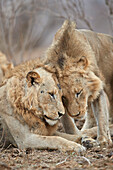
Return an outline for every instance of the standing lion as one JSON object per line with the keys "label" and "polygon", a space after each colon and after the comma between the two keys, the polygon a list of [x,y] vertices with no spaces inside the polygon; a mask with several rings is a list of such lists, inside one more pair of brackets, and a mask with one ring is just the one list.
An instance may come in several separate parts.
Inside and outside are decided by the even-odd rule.
{"label": "standing lion", "polygon": [[[67,133],[72,133],[79,134],[79,130],[74,126],[71,120],[68,115],[72,117],[80,118],[80,119],[86,116],[86,121],[84,125],[83,130],[93,126],[94,118],[95,116],[96,123],[98,127],[98,142],[102,145],[107,145],[112,143],[109,128],[109,112],[111,117],[113,121],[113,59],[113,37],[107,35],[91,32],[93,31],[79,30],[75,29],[75,22],[65,21],[63,25],[57,32],[54,38],[52,45],[48,49],[46,53],[47,59],[45,63],[48,70],[52,70],[56,75],[63,91],[63,97],[62,97],[66,111],[69,114],[64,116],[63,122]],[[110,103],[110,108],[108,108],[107,101],[107,95]],[[88,107],[90,111],[88,114]]]}

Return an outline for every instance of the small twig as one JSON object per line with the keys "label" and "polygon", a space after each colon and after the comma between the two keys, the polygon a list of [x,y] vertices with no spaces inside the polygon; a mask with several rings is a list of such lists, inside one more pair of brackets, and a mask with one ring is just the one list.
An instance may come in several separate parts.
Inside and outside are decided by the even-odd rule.
{"label": "small twig", "polygon": [[87,158],[83,156],[81,157],[87,161],[90,166],[91,164],[91,163],[88,158]]}
{"label": "small twig", "polygon": [[67,156],[65,159],[65,160],[62,161],[57,163],[56,166],[62,164],[67,161],[67,159],[71,156]]}

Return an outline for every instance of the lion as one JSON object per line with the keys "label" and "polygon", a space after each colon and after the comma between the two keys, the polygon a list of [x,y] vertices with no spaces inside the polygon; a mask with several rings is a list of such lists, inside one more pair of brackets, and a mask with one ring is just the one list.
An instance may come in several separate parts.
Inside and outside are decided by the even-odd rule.
{"label": "lion", "polygon": [[[67,114],[64,115],[64,119],[63,121],[65,129],[67,133],[75,134],[79,134],[79,130],[77,128],[73,123],[69,116],[73,117],[80,118],[86,117],[86,121],[84,125],[82,130],[93,127],[96,121],[98,129],[97,136],[98,134],[98,141],[101,146],[105,145],[110,145],[112,142],[110,134],[109,125],[109,111],[110,115],[113,121],[112,111],[113,113],[113,69],[112,65],[113,61],[113,37],[103,34],[99,33],[95,33],[91,31],[81,30],[76,29],[76,23],[69,21],[65,21],[63,25],[57,32],[51,45],[48,49],[45,54],[46,56],[46,60],[45,64],[47,69],[52,71],[56,76],[61,86],[63,92],[63,96],[62,98],[65,108]],[[107,96],[109,100],[110,106],[108,109],[107,100]],[[88,107],[90,111],[88,114]],[[95,116],[95,121],[93,120]]]}
{"label": "lion", "polygon": [[4,55],[1,51],[0,54],[0,84],[1,84],[3,80],[7,73],[8,72],[14,68],[13,63],[12,63],[8,61],[6,55],[5,57],[5,53]]}
{"label": "lion", "polygon": [[[5,53],[4,55],[0,50],[0,85],[2,83],[7,73],[8,74],[13,68],[13,63],[12,63],[8,61],[6,55],[5,57]],[[2,132],[1,128],[2,130],[1,120],[1,116],[0,118],[0,136],[2,136],[1,132],[2,134]]]}
{"label": "lion", "polygon": [[86,148],[81,145],[75,142],[75,136],[64,135],[60,137],[60,131],[57,136],[56,132],[58,125],[59,121],[65,112],[64,107],[62,101],[62,91],[58,82],[56,78],[52,73],[47,71],[44,67],[42,63],[37,59],[33,60],[25,63],[15,67],[5,79],[3,83],[0,88],[0,115],[4,120],[3,125],[8,128],[11,135],[12,135],[10,139],[12,144],[22,149],[30,147],[32,148],[45,149],[57,149],[63,151],[68,151],[83,152]]}

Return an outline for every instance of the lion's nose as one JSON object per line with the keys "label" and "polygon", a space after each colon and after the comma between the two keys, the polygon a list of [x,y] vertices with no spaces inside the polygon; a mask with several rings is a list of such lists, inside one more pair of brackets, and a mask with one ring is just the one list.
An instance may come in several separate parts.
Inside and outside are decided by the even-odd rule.
{"label": "lion's nose", "polygon": [[64,115],[60,112],[58,112],[59,117],[63,116]]}
{"label": "lion's nose", "polygon": [[79,112],[74,116],[76,117],[80,115],[80,112]]}

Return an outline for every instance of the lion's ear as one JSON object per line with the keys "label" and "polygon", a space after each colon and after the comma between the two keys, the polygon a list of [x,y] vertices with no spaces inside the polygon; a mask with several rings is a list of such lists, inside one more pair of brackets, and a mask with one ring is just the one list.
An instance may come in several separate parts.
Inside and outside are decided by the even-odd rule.
{"label": "lion's ear", "polygon": [[26,77],[28,84],[28,86],[31,86],[35,84],[33,83],[37,83],[37,84],[41,82],[41,80],[40,76],[37,72],[33,71],[32,71],[28,72],[28,73]]}
{"label": "lion's ear", "polygon": [[84,69],[87,68],[88,64],[89,66],[88,59],[84,56],[83,56],[78,60],[77,64],[78,62],[78,67],[80,67]]}
{"label": "lion's ear", "polygon": [[76,27],[76,23],[73,21],[67,20],[66,19],[61,27],[56,33],[54,37],[53,42],[57,41],[59,38],[64,36],[66,39],[66,36],[68,40],[68,38],[67,34],[69,34],[73,29],[74,31]]}
{"label": "lion's ear", "polygon": [[54,37],[53,42],[57,41],[59,38],[60,37],[61,37],[65,30],[67,30],[69,23],[68,19],[67,21],[66,19],[61,27],[56,33]]}

